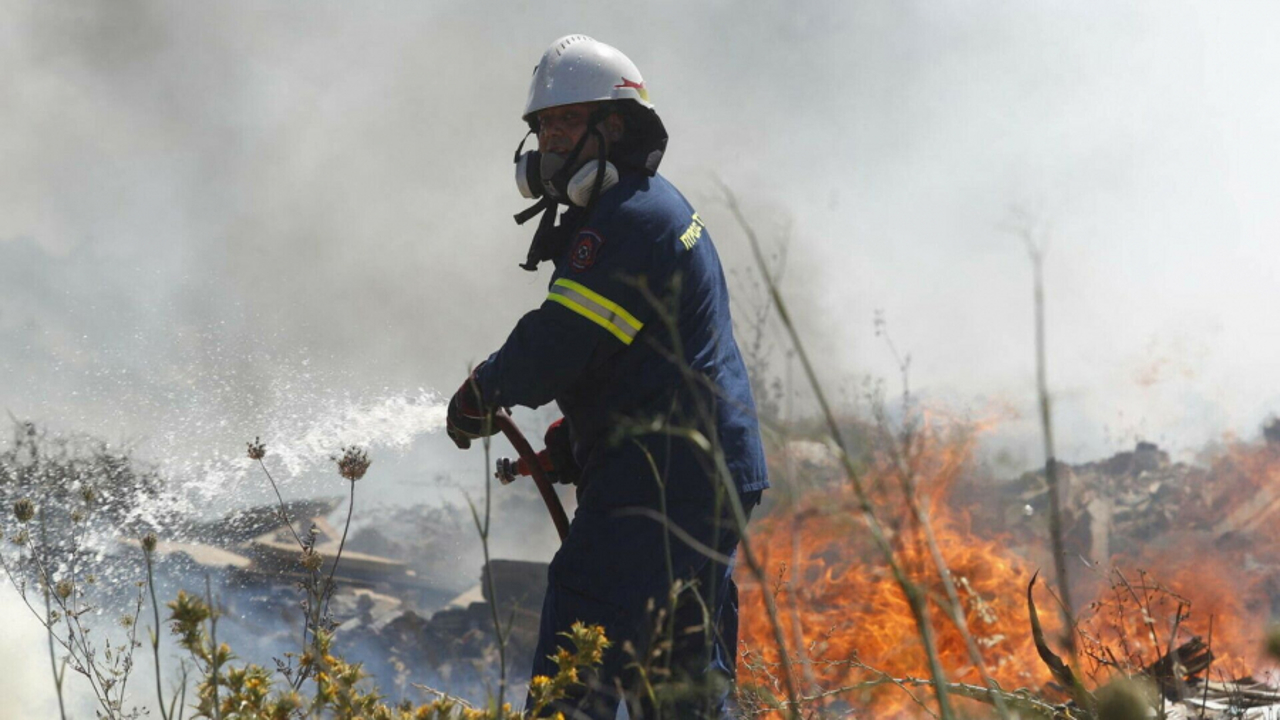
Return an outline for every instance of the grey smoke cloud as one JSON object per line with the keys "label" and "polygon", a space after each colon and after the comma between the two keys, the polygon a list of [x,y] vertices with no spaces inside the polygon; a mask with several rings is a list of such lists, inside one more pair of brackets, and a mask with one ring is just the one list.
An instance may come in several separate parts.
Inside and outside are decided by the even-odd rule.
{"label": "grey smoke cloud", "polygon": [[[366,392],[451,388],[542,295],[543,279],[516,269],[529,235],[509,220],[522,205],[509,180],[528,72],[550,39],[582,31],[619,46],[642,67],[674,140],[663,170],[700,206],[729,266],[748,267],[742,238],[717,200],[713,173],[737,189],[762,228],[790,224],[793,238],[785,287],[833,381],[863,373],[893,377],[892,363],[871,332],[872,310],[884,309],[897,345],[913,353],[913,383],[927,396],[981,412],[990,404],[1029,409],[1031,382],[1029,272],[1018,240],[998,229],[1013,204],[1036,206],[1055,234],[1049,262],[1051,367],[1069,452],[1087,454],[1136,434],[1193,444],[1225,428],[1245,432],[1280,399],[1265,380],[1280,351],[1263,309],[1273,300],[1276,167],[1276,54],[1260,33],[1276,12],[1262,3],[1203,11],[1193,3],[931,4],[899,3],[561,4],[555,13],[467,4],[175,3],[134,1],[119,3],[4,3],[0,64],[5,70],[0,142],[7,171],[0,175],[0,402],[16,413],[116,438],[153,437],[166,408],[196,403],[248,433],[282,382]],[[1016,420],[1005,426],[1014,437],[1032,426]],[[462,463],[439,445],[440,463]]]}
{"label": "grey smoke cloud", "polygon": [[[1272,39],[1280,10],[1268,3],[1118,2],[782,2],[485,4],[458,2],[0,2],[0,407],[61,429],[132,441],[161,460],[238,452],[279,407],[343,407],[342,398],[451,391],[544,293],[545,278],[518,270],[530,234],[509,219],[522,207],[509,166],[529,74],[547,43],[578,31],[620,47],[641,67],[673,139],[663,170],[698,205],[728,266],[750,271],[745,242],[718,200],[714,175],[732,185],[769,239],[788,226],[792,237],[783,287],[833,387],[863,375],[895,378],[892,360],[872,328],[873,311],[883,309],[897,347],[912,354],[912,384],[925,398],[977,416],[1006,415],[992,444],[1015,449],[1024,465],[1035,464],[1029,269],[1019,239],[999,229],[1013,206],[1032,207],[1053,233],[1048,265],[1051,380],[1058,396],[1059,450],[1069,460],[1089,460],[1141,436],[1187,450],[1226,430],[1251,435],[1264,414],[1279,410],[1280,333],[1275,320],[1280,181],[1280,53]],[[486,469],[436,433],[401,455],[377,455],[360,502],[407,502],[437,495],[436,472],[478,480]],[[2,659],[4,686],[44,717],[51,697],[24,658]],[[266,500],[256,478],[227,492],[227,505]],[[38,647],[30,627],[6,624],[3,647]],[[286,494],[333,494],[326,476],[285,486]],[[5,617],[26,612],[0,587]]]}
{"label": "grey smoke cloud", "polygon": [[[6,699],[8,712],[18,713],[17,717],[56,717],[58,712],[53,679],[47,663],[25,662],[4,662],[5,673],[0,674],[0,690]],[[0,587],[0,609],[6,619],[0,628],[0,642],[4,648],[26,648],[33,652],[47,642],[44,629],[29,612],[13,589],[5,585]]]}

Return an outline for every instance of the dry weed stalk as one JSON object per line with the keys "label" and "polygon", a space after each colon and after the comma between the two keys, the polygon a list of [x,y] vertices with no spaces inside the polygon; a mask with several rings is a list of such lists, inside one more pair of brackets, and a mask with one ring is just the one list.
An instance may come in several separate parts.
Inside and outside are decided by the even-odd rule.
{"label": "dry weed stalk", "polygon": [[[266,448],[260,437],[246,444],[249,459],[257,462],[267,478],[279,502],[278,515],[288,528],[300,550],[299,564],[305,575],[299,586],[304,592],[302,606],[304,613],[301,649],[301,655],[286,652],[284,660],[276,659],[277,670],[288,679],[292,688],[297,691],[315,669],[315,664],[296,662],[313,650],[321,634],[331,632],[336,626],[329,609],[329,603],[336,589],[334,577],[343,552],[353,517],[355,485],[366,473],[371,463],[366,451],[353,447],[341,447],[340,454],[330,458],[336,465],[339,475],[349,482],[348,510],[340,542],[327,576],[323,575],[326,558],[316,549],[318,527],[312,525],[304,538],[298,533],[288,515],[286,506],[275,481],[265,464]],[[216,630],[216,611],[211,618],[211,631]],[[216,694],[217,672],[212,674]],[[213,608],[213,599],[210,592],[209,603]]]}
{"label": "dry weed stalk", "polygon": [[916,530],[922,534],[934,571],[941,580],[945,594],[945,602],[939,603],[961,636],[971,662],[990,692],[989,698],[996,708],[1002,720],[1009,720],[1011,716],[999,685],[990,674],[980,649],[969,628],[968,621],[951,572],[942,554],[926,508],[921,504],[916,463],[923,448],[920,435],[919,416],[914,412],[909,380],[910,355],[900,355],[890,336],[883,315],[877,312],[875,320],[876,335],[883,338],[899,368],[902,387],[901,394],[904,418],[899,430],[894,432],[881,394],[876,394],[871,399],[872,412],[893,472],[899,480],[900,488]]}
{"label": "dry weed stalk", "polygon": [[166,703],[162,680],[162,666],[159,647],[159,634],[161,625],[159,613],[159,603],[156,596],[154,573],[154,553],[158,544],[158,537],[153,533],[147,533],[140,541],[146,568],[146,583],[152,606],[154,624],[148,631],[154,661],[158,707],[162,720],[180,720],[183,713],[182,703],[185,696],[187,681],[186,663],[182,660],[180,680],[168,703]]}
{"label": "dry weed stalk", "polygon": [[1078,664],[1074,630],[1076,616],[1071,595],[1063,534],[1061,484],[1058,474],[1052,420],[1052,405],[1047,378],[1046,330],[1043,267],[1048,248],[1048,232],[1036,224],[1029,212],[1015,209],[1007,228],[1022,239],[1032,267],[1037,392],[1045,457],[1045,472],[1049,498],[1049,526],[1056,582],[1059,588],[1060,609],[1064,628],[1061,640],[1068,650],[1073,665]]}
{"label": "dry weed stalk", "polygon": [[[653,423],[624,425],[616,430],[614,440],[643,435],[664,435],[688,442],[712,463],[715,486],[715,500],[712,512],[714,537],[719,538],[726,503],[739,543],[743,559],[751,575],[763,585],[768,582],[764,567],[752,546],[746,531],[748,517],[714,428],[716,424],[713,413],[703,401],[702,392],[709,392],[720,401],[731,402],[717,385],[692,368],[685,355],[677,322],[678,313],[673,305],[680,294],[680,278],[678,274],[671,279],[668,299],[658,298],[640,277],[631,281],[662,322],[672,347],[666,348],[650,337],[650,346],[680,372],[683,380],[692,390],[697,415],[694,427],[673,425],[670,418],[657,418]],[[782,659],[783,682],[788,699],[784,710],[789,717],[799,718],[799,693],[790,659],[787,654],[785,633],[774,598],[766,593],[764,597],[767,616]],[[728,564],[728,558],[697,540],[666,518],[664,505],[663,517],[655,518],[669,531],[713,561]],[[715,632],[710,621],[703,621],[703,633]],[[707,590],[709,597],[715,597],[715,586]],[[699,428],[710,428],[709,435]]]}
{"label": "dry weed stalk", "polygon": [[[193,661],[196,674],[195,718],[381,718],[387,720],[516,720],[524,716],[491,697],[487,707],[479,710],[445,694],[417,707],[406,701],[393,707],[384,703],[376,688],[362,688],[366,675],[359,665],[346,662],[332,650],[332,623],[326,604],[334,589],[334,577],[351,519],[351,510],[328,576],[323,575],[323,560],[315,550],[316,527],[303,537],[294,530],[281,501],[281,514],[302,551],[301,563],[308,576],[303,650],[286,666],[277,660],[277,668],[289,682],[282,691],[272,688],[272,673],[258,665],[235,666],[233,649],[218,640],[218,608],[208,576],[203,596],[181,592],[168,605],[167,623]],[[164,720],[182,720],[186,710],[187,662],[182,660],[180,679],[170,698],[164,694],[158,636],[160,621],[153,560],[159,541],[154,533],[145,533],[139,540],[146,572],[129,613],[120,619],[126,630],[126,641],[119,646],[104,638],[95,646],[84,619],[100,610],[85,595],[98,581],[85,562],[88,527],[95,517],[97,493],[86,485],[78,494],[80,505],[52,502],[53,512],[66,514],[70,530],[54,539],[45,503],[22,496],[9,505],[17,529],[3,534],[17,553],[0,553],[0,566],[31,612],[45,626],[61,716],[66,719],[62,688],[67,667],[86,678],[98,703],[98,717],[123,720],[145,714],[144,709],[122,707],[135,648],[140,647],[136,634],[145,592],[150,592],[155,626],[149,636],[156,665],[157,714]],[[575,625],[569,636],[577,649],[557,658],[561,668],[555,676],[535,678],[530,689],[539,706],[558,700],[597,662],[608,641],[601,628]],[[54,498],[65,469],[32,451],[29,463],[4,463],[13,454],[34,448],[35,428],[23,423],[17,450],[0,457],[0,490],[34,487]],[[334,457],[340,475],[353,486],[370,466],[365,452],[344,448],[341,457]],[[250,458],[261,463],[267,451],[259,439],[248,445]],[[293,683],[314,682],[316,692],[310,701],[304,700]],[[46,604],[43,613],[35,606],[31,590],[38,589]],[[117,476],[130,477],[126,466],[116,463]],[[56,650],[63,650],[60,669]],[[274,489],[276,484],[262,464]]]}
{"label": "dry weed stalk", "polygon": [[[490,600],[490,613],[496,639],[499,659],[499,686],[496,707],[504,707],[507,690],[507,648],[514,623],[514,606],[505,629],[498,614],[498,598],[494,573],[491,567],[490,544],[492,508],[492,488],[493,476],[487,471],[491,466],[491,443],[493,415],[487,414],[485,420],[485,426],[482,441],[484,455],[485,481],[484,511],[482,516],[477,510],[474,502],[467,497],[474,524],[481,543],[485,568],[484,577]],[[484,407],[484,402],[477,384],[472,380],[469,385],[476,396],[476,407]],[[468,378],[473,377],[474,368],[468,368]]]}
{"label": "dry weed stalk", "polygon": [[[302,550],[301,562],[309,577],[303,584],[307,614],[304,650],[286,663],[277,660],[277,670],[289,682],[282,692],[273,691],[270,673],[258,665],[233,666],[234,655],[230,647],[217,641],[217,620],[219,612],[207,577],[205,598],[181,592],[169,605],[169,620],[182,648],[188,650],[201,678],[197,688],[197,716],[219,720],[224,717],[280,718],[365,717],[392,720],[515,720],[525,717],[498,696],[481,709],[434,690],[437,699],[416,707],[406,701],[393,707],[385,704],[377,690],[362,687],[367,676],[359,664],[348,663],[332,649],[334,623],[328,612],[328,601],[335,588],[333,580],[351,520],[351,509],[328,576],[323,576],[323,560],[315,548],[315,527],[304,538],[293,532]],[[533,678],[529,688],[537,710],[562,698],[578,681],[579,674],[600,662],[602,652],[609,643],[601,628],[576,624],[568,635],[576,649],[556,657],[559,669],[555,676]],[[365,451],[344,447],[341,457],[334,457],[340,475],[350,483],[353,506],[355,485],[371,464]],[[487,557],[488,501],[484,521],[472,505]],[[250,458],[262,462],[266,449],[258,439],[249,444]],[[315,693],[308,703],[299,693],[303,683],[309,680],[315,684]],[[148,554],[155,545],[144,540],[144,549]],[[288,524],[282,500],[280,514]]]}
{"label": "dry weed stalk", "polygon": [[[949,697],[949,683],[939,658],[934,628],[929,617],[928,599],[922,588],[911,580],[889,541],[883,525],[874,508],[871,498],[855,465],[828,399],[775,281],[768,270],[760,242],[752,226],[745,218],[734,193],[721,182],[726,204],[747,237],[758,268],[765,281],[779,317],[789,336],[831,435],[840,451],[840,460],[857,498],[862,515],[875,543],[899,586],[906,597],[925,650],[941,718],[951,720],[956,716]],[[785,658],[785,645],[779,644]]]}
{"label": "dry weed stalk", "polygon": [[[13,485],[4,489],[40,493],[40,502],[23,497],[13,502],[12,513],[19,529],[8,538],[17,555],[11,558],[0,549],[0,566],[22,600],[46,631],[50,662],[61,717],[66,718],[64,687],[67,667],[87,679],[101,716],[112,720],[137,717],[139,709],[124,709],[124,699],[133,666],[133,651],[140,646],[135,636],[142,603],[142,583],[137,583],[137,596],[119,620],[124,629],[124,641],[113,644],[108,636],[93,635],[87,617],[99,613],[99,606],[90,601],[90,593],[97,589],[98,578],[85,563],[93,554],[89,546],[91,528],[99,521],[99,496],[87,482],[93,479],[92,469],[100,469],[104,455],[81,457],[71,450],[69,444],[56,442],[54,454],[46,453],[42,444],[45,439],[32,424],[20,422],[16,444],[0,464],[0,484]],[[36,588],[43,602],[43,611],[34,606],[28,592]],[[63,653],[59,667],[58,650]]]}

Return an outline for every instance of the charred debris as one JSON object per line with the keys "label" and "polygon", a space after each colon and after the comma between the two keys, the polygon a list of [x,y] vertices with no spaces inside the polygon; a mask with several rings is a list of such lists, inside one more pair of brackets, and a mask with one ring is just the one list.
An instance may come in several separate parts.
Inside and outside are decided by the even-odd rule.
{"label": "charred debris", "polygon": [[[1193,539],[1199,549],[1239,549],[1258,563],[1280,562],[1274,553],[1273,530],[1280,525],[1280,484],[1268,477],[1280,468],[1280,422],[1274,420],[1265,426],[1264,444],[1217,448],[1204,463],[1173,462],[1167,452],[1151,442],[1138,442],[1132,451],[1120,452],[1104,460],[1073,465],[1059,462],[1056,468],[1062,484],[1062,504],[1068,555],[1077,557],[1084,564],[1104,565],[1119,552],[1135,557],[1141,548]],[[1048,510],[1048,486],[1042,469],[997,486],[964,488],[973,501],[974,523],[1027,540],[1042,534],[1043,516]],[[1280,565],[1276,572],[1274,615],[1280,615]]]}
{"label": "charred debris", "polygon": [[[1221,588],[1231,601],[1229,610],[1270,624],[1280,619],[1280,419],[1263,424],[1261,442],[1249,443],[1228,440],[1207,450],[1195,463],[1173,461],[1165,450],[1150,442],[1138,442],[1134,448],[1096,462],[1057,465],[1067,550],[1075,590],[1107,578],[1118,604],[1098,611],[1139,618],[1134,627],[1164,645],[1156,659],[1142,663],[1110,655],[1102,643],[1081,648],[1083,665],[1139,679],[1146,690],[1145,706],[1163,718],[1280,718],[1280,694],[1274,669],[1245,667],[1214,637],[1212,619],[1207,635],[1193,634],[1183,625],[1193,610],[1192,605],[1149,575],[1126,578],[1114,565],[1115,558],[1154,558],[1176,554],[1188,559],[1192,582],[1221,583],[1223,562],[1232,567],[1230,587]],[[993,487],[966,487],[964,492],[974,525],[995,529],[1030,556],[1047,545],[1043,515],[1049,508],[1049,487],[1043,470],[1028,473]],[[1035,647],[1053,674],[1059,692],[1082,686],[1038,633]],[[1171,627],[1153,621],[1152,598],[1177,606]],[[1028,610],[1035,626],[1036,609],[1028,587]],[[1110,626],[1123,636],[1122,619]],[[1071,713],[1065,705],[1063,717],[1088,717]],[[1092,699],[1101,702],[1107,697],[1105,689]],[[1266,625],[1257,623],[1258,638]]]}
{"label": "charred debris", "polygon": [[[419,507],[390,511],[386,520],[352,532],[335,574],[337,589],[329,607],[337,624],[335,639],[350,660],[362,662],[384,690],[394,696],[415,697],[414,684],[447,688],[450,694],[480,701],[497,677],[497,655],[487,574],[492,571],[500,617],[511,621],[507,647],[516,673],[529,664],[536,642],[541,603],[546,583],[546,563],[496,559],[487,565],[477,561],[473,575],[458,567],[474,531],[447,508]],[[158,541],[156,549],[158,584],[179,588],[193,576],[212,576],[225,614],[220,630],[225,626],[237,650],[252,656],[275,657],[295,646],[303,621],[297,584],[305,578],[299,551],[281,514],[282,508],[298,527],[314,527],[317,553],[331,564],[342,532],[328,521],[343,503],[341,499],[309,499],[236,511],[221,519],[189,528],[181,541]]]}

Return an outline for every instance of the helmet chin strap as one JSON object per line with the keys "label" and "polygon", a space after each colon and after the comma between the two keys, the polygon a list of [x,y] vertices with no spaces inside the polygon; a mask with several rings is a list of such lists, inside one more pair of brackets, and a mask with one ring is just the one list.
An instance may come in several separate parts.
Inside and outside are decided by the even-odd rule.
{"label": "helmet chin strap", "polygon": [[597,138],[597,146],[599,150],[597,160],[597,166],[592,191],[586,206],[586,216],[591,217],[603,188],[603,184],[606,177],[607,158],[609,154],[609,144],[607,136],[597,125],[593,125],[591,130]]}
{"label": "helmet chin strap", "polygon": [[[515,217],[520,225],[541,210],[543,214],[530,245],[525,262],[519,266],[526,271],[536,271],[538,264],[543,261],[553,259],[555,255],[554,248],[562,248],[567,238],[562,238],[561,228],[554,225],[557,216],[555,200],[545,196],[539,202]],[[525,216],[522,222],[521,215]]]}
{"label": "helmet chin strap", "polygon": [[[561,166],[545,185],[550,186],[539,202],[514,216],[516,223],[522,225],[540,212],[542,216],[529,248],[525,262],[519,266],[528,271],[535,271],[540,262],[553,260],[562,253],[570,240],[594,210],[603,188],[610,145],[607,136],[600,126],[608,115],[608,110],[602,107],[591,114],[588,120],[588,127]],[[558,203],[570,204],[566,188],[570,180],[580,167],[578,161],[589,137],[596,137],[598,154],[596,172],[590,196],[583,213],[573,221],[555,225]],[[555,190],[555,195],[564,197],[553,197],[551,190]],[[521,150],[524,144],[523,139],[520,145]]]}
{"label": "helmet chin strap", "polygon": [[[573,205],[584,208],[589,206],[599,173],[599,163],[589,163],[580,168],[569,182],[567,189],[570,200]],[[617,166],[610,160],[604,163],[604,178],[597,192],[597,196],[602,195],[618,183],[619,177]]]}

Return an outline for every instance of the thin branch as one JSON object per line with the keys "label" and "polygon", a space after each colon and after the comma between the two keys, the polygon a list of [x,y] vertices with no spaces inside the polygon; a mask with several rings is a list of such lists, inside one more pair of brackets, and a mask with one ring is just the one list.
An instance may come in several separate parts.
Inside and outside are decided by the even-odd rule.
{"label": "thin branch", "polygon": [[702,555],[716,562],[727,565],[731,562],[731,558],[699,541],[691,534],[672,521],[662,513],[646,507],[636,506],[632,507],[625,507],[615,511],[614,515],[619,517],[630,516],[638,516],[650,518],[662,525],[665,529]]}
{"label": "thin branch", "polygon": [[[895,473],[898,477],[913,520],[924,536],[928,552],[944,589],[947,602],[943,605],[964,643],[970,659],[983,681],[991,690],[990,696],[1002,720],[1010,720],[1010,712],[998,690],[999,686],[988,670],[980,649],[969,628],[966,615],[949,568],[940,548],[926,509],[920,502],[916,470],[908,460],[917,435],[911,431],[915,424],[907,418],[904,422],[900,447],[890,430],[883,404],[878,397],[873,404],[873,412],[885,441]],[[877,314],[876,320],[877,334],[884,339],[900,369],[903,386],[902,395],[904,412],[909,412],[910,401],[909,378],[910,357],[900,355],[893,343],[882,314]]]}
{"label": "thin branch", "polygon": [[334,593],[334,586],[333,579],[340,561],[351,524],[354,506],[354,500],[355,480],[349,481],[350,491],[347,515],[339,546],[327,580],[323,589],[324,597],[323,607],[319,617],[327,617],[329,603]]}
{"label": "thin branch", "polygon": [[261,457],[258,457],[258,461],[268,479],[271,486],[277,497],[280,507],[280,516],[285,522],[291,533],[300,547],[305,547],[305,545],[288,517],[286,510],[286,506],[277,485]]}
{"label": "thin branch", "polygon": [[1062,639],[1074,663],[1078,662],[1074,631],[1075,617],[1065,556],[1065,544],[1063,536],[1061,483],[1058,475],[1052,422],[1051,401],[1047,380],[1046,331],[1043,268],[1048,242],[1043,233],[1038,233],[1023,213],[1017,220],[1018,225],[1015,231],[1023,240],[1032,266],[1035,333],[1035,350],[1037,391],[1044,448],[1046,481],[1049,489],[1049,525],[1056,580],[1060,588],[1064,629]]}
{"label": "thin branch", "polygon": [[860,474],[854,465],[846,442],[814,368],[777,285],[767,271],[766,264],[759,241],[752,227],[743,214],[732,191],[721,181],[726,204],[748,238],[757,266],[764,277],[782,323],[786,329],[833,438],[840,450],[841,461],[855,491],[863,517],[876,544],[907,599],[924,646],[942,719],[949,720],[955,717],[948,695],[949,684],[939,658],[933,629],[928,613],[926,597],[917,585],[910,580],[889,543],[883,527],[875,511]]}
{"label": "thin branch", "polygon": [[[484,453],[485,481],[485,494],[483,520],[473,501],[468,496],[467,501],[472,513],[473,520],[482,545],[485,572],[483,578],[488,589],[491,619],[494,629],[499,657],[499,686],[497,708],[504,706],[507,687],[507,670],[506,645],[514,618],[514,612],[508,626],[508,630],[504,631],[498,611],[498,599],[490,553],[489,538],[491,526],[492,494],[492,474],[486,470],[492,466],[491,457],[492,415],[486,415],[482,441]],[[478,386],[473,380],[470,385],[477,398],[480,407],[484,405]]]}
{"label": "thin branch", "polygon": [[[64,675],[59,673],[56,662],[56,658],[52,617],[52,612],[50,600],[50,589],[46,584],[43,589],[43,594],[45,605],[45,622],[50,663],[54,679],[61,720],[66,720],[66,715],[62,688]],[[64,670],[67,665],[64,660]]]}
{"label": "thin branch", "polygon": [[219,689],[220,653],[216,635],[216,629],[218,610],[211,589],[211,581],[207,572],[205,576],[206,593],[209,610],[211,661],[210,681],[212,685],[212,692],[214,720],[221,720],[221,710],[219,696]]}
{"label": "thin branch", "polygon": [[144,557],[147,573],[147,583],[152,603],[155,626],[150,633],[150,637],[155,665],[156,687],[159,709],[163,720],[169,720],[172,716],[171,711],[166,710],[161,675],[161,662],[159,652],[159,646],[160,620],[154,580],[152,552],[144,547]]}
{"label": "thin branch", "polygon": [[[658,429],[671,435],[682,436],[710,458],[715,466],[714,478],[721,484],[717,485],[715,515],[717,537],[723,500],[726,495],[732,511],[731,515],[747,567],[763,588],[767,583],[766,573],[754,552],[746,531],[748,519],[731,472],[729,470],[722,449],[713,442],[716,423],[698,393],[694,393],[695,406],[702,426],[711,429],[712,439],[696,429],[662,427]],[[715,385],[704,374],[697,372],[684,360],[683,345],[674,314],[664,308],[663,303],[653,295],[646,283],[640,282],[635,285],[646,300],[658,311],[657,315],[664,323],[673,346],[671,353],[663,353],[692,388],[702,384]],[[779,651],[788,698],[794,701],[798,695],[794,674],[786,648],[785,636],[773,597],[766,593],[762,593],[766,611]],[[678,274],[673,281],[673,294],[679,296]],[[791,716],[798,719],[798,711],[793,709]],[[651,347],[660,348],[659,343],[651,342]]]}

